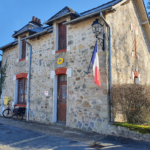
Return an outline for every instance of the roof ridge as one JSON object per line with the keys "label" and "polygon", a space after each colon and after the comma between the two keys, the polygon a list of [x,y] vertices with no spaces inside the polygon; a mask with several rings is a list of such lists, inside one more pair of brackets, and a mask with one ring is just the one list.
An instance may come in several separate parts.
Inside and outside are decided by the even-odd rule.
{"label": "roof ridge", "polygon": [[[114,1],[118,1],[116,0],[112,0],[99,6],[88,10],[81,13],[79,14],[84,14],[85,13],[93,10],[103,6],[108,4]],[[122,1],[123,0],[121,0],[121,1]]]}
{"label": "roof ridge", "polygon": [[49,20],[51,19],[58,14],[63,10],[66,8],[70,10],[68,6],[65,6],[64,8],[59,11],[59,12],[52,16]]}

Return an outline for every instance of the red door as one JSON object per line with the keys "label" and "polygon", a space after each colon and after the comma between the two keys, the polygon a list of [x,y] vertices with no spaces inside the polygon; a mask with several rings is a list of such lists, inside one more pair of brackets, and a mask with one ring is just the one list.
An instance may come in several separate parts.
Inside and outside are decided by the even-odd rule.
{"label": "red door", "polygon": [[62,50],[66,49],[66,27],[64,24],[63,26],[61,22],[58,26],[58,36],[59,34],[58,39],[58,50]]}
{"label": "red door", "polygon": [[66,123],[66,109],[67,93],[67,75],[59,75],[58,78],[58,92],[57,107],[57,121],[59,122]]}

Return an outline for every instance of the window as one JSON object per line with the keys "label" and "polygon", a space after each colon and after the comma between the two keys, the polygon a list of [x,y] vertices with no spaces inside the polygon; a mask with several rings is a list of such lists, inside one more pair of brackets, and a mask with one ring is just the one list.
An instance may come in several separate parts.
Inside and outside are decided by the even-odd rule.
{"label": "window", "polygon": [[65,50],[66,48],[67,43],[66,42],[66,26],[61,23],[59,24],[58,25],[58,50]]}
{"label": "window", "polygon": [[22,40],[22,44],[21,55],[21,59],[27,58],[26,57],[26,44],[25,40]]}
{"label": "window", "polygon": [[27,79],[23,78],[19,78],[21,79],[18,79],[18,104],[26,104],[27,98]]}

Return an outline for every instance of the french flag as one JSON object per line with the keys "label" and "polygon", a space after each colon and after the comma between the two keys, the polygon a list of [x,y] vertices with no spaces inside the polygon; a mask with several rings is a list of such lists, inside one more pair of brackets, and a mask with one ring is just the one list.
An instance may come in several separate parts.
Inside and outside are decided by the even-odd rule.
{"label": "french flag", "polygon": [[99,62],[97,48],[97,40],[96,42],[93,54],[92,58],[91,62],[92,60],[93,71],[94,79],[94,83],[98,85],[100,87],[101,87],[100,76],[99,66]]}

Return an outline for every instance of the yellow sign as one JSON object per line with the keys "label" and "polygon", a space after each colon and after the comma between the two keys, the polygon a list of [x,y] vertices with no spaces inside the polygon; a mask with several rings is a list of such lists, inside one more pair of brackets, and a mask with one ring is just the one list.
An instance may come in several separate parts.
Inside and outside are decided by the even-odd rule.
{"label": "yellow sign", "polygon": [[57,61],[58,66],[59,65],[63,63],[64,59],[63,58],[59,58]]}
{"label": "yellow sign", "polygon": [[4,105],[7,105],[9,101],[9,106],[10,104],[11,97],[5,97],[4,100]]}

